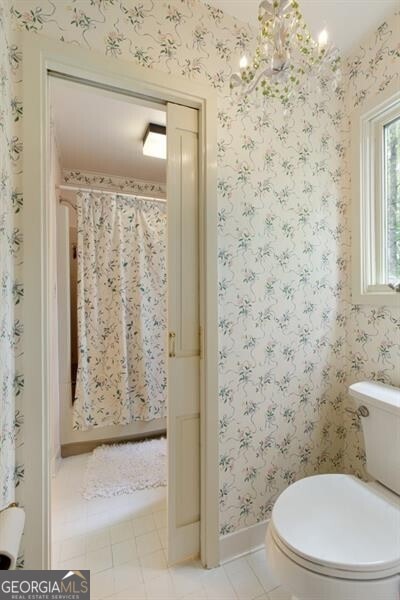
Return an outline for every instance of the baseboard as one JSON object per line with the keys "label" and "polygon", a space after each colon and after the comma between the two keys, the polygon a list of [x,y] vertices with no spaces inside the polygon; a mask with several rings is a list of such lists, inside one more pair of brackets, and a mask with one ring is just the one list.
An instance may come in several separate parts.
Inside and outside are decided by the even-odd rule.
{"label": "baseboard", "polygon": [[266,531],[269,520],[265,520],[249,527],[240,530],[220,537],[219,545],[220,555],[220,563],[222,564],[245,555],[262,548],[264,546]]}
{"label": "baseboard", "polygon": [[138,434],[134,434],[129,436],[125,436],[92,440],[68,443],[61,446],[61,457],[64,458],[90,452],[100,445],[107,444],[123,443],[166,436],[166,430],[158,430],[156,431],[145,432]]}

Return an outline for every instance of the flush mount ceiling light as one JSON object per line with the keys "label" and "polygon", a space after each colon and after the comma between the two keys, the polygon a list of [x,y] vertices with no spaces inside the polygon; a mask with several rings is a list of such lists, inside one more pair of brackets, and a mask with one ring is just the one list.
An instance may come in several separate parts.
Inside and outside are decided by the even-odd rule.
{"label": "flush mount ceiling light", "polygon": [[166,127],[161,125],[152,124],[150,123],[147,127],[143,140],[143,154],[147,156],[163,159],[166,159],[167,152],[166,143]]}
{"label": "flush mount ceiling light", "polygon": [[254,90],[261,90],[262,94],[269,98],[277,98],[284,102],[288,101],[295,88],[300,88],[313,76],[317,77],[327,74],[335,79],[338,75],[339,59],[338,51],[333,46],[328,44],[328,34],[325,28],[320,34],[317,42],[313,39],[301,14],[297,0],[263,0],[259,6],[259,15],[260,31],[257,38],[257,46],[253,57],[250,61],[246,55],[242,57],[239,64],[240,70],[232,75],[230,83],[231,88],[237,88],[244,94],[250,93]]}

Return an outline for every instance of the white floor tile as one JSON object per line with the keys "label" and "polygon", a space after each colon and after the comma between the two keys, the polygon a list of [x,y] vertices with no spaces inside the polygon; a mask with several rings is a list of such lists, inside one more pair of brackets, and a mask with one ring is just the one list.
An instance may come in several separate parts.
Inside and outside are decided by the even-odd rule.
{"label": "white floor tile", "polygon": [[182,596],[182,600],[208,600],[208,597],[204,588],[201,588],[201,589],[195,592],[193,592],[184,596]]}
{"label": "white floor tile", "polygon": [[225,572],[222,567],[221,567],[207,571],[202,579],[202,584],[205,590],[207,597],[211,600],[237,600],[237,596]]}
{"label": "white floor tile", "polygon": [[86,560],[87,568],[90,569],[93,574],[109,569],[113,566],[112,562],[112,558],[111,547],[107,546],[98,550],[88,552],[86,556]]}
{"label": "white floor tile", "polygon": [[268,593],[269,600],[292,600],[292,595],[281,587],[278,587]]}
{"label": "white floor tile", "polygon": [[207,571],[204,569],[199,561],[191,561],[170,567],[169,570],[174,582],[175,587],[178,593],[184,595],[192,594],[201,590],[203,594],[205,592],[201,582]]}
{"label": "white floor tile", "polygon": [[264,590],[261,584],[245,558],[240,558],[224,565],[224,569],[237,595],[240,600],[253,600],[264,593]]}
{"label": "white floor tile", "polygon": [[167,548],[167,529],[165,528],[161,529],[158,529],[157,531],[161,544],[162,548],[165,549]]}
{"label": "white floor tile", "polygon": [[279,583],[272,576],[268,568],[264,549],[247,556],[247,560],[252,569],[266,592],[278,587]]}
{"label": "white floor tile", "polygon": [[169,574],[165,555],[162,550],[160,550],[141,556],[139,559],[142,570],[142,574],[145,582],[153,580],[166,574],[170,575]]}
{"label": "white floor tile", "polygon": [[134,560],[115,567],[113,568],[114,573],[115,591],[120,592],[129,588],[134,589],[139,585],[143,584],[143,580],[140,566],[138,562]]}
{"label": "white floor tile", "polygon": [[133,536],[133,530],[131,522],[127,520],[119,523],[111,527],[110,530],[111,543],[114,544],[127,540],[131,539]]}
{"label": "white floor tile", "polygon": [[86,516],[86,506],[83,501],[76,502],[75,500],[74,506],[70,506],[64,509],[63,514],[63,521],[68,524],[73,523],[80,520]]}
{"label": "white floor tile", "polygon": [[90,583],[91,589],[91,595],[90,593],[91,600],[100,600],[109,596],[115,592],[114,574],[112,569],[108,569],[96,574],[91,574],[91,579]]}
{"label": "white floor tile", "polygon": [[163,529],[167,527],[167,515],[166,510],[162,510],[155,513],[153,515],[156,525],[157,529]]}
{"label": "white floor tile", "polygon": [[152,579],[145,581],[145,586],[147,597],[151,599],[164,600],[177,600],[178,596],[172,578],[168,572],[169,571],[164,571],[163,574],[155,579]]}
{"label": "white floor tile", "polygon": [[87,569],[86,555],[82,555],[66,560],[67,561],[62,561],[54,567],[55,569],[66,570],[80,570]]}
{"label": "white floor tile", "polygon": [[145,588],[144,584],[137,584],[133,587],[131,586],[126,589],[116,593],[106,599],[108,600],[155,600],[153,599],[148,599]]}
{"label": "white floor tile", "polygon": [[121,542],[112,545],[112,551],[113,563],[114,567],[129,562],[133,560],[137,557],[137,553],[135,541],[131,539]]}
{"label": "white floor tile", "polygon": [[161,542],[156,530],[152,532],[148,533],[136,537],[136,543],[138,555],[141,556],[152,553],[156,551],[161,549]]}
{"label": "white floor tile", "polygon": [[100,530],[90,534],[86,536],[86,552],[92,552],[90,551],[98,550],[111,544],[110,533],[108,528]]}
{"label": "white floor tile", "polygon": [[75,537],[69,538],[62,541],[60,545],[60,560],[63,561],[82,555],[86,552],[86,536],[77,536]]}
{"label": "white floor tile", "polygon": [[[68,569],[91,569],[92,600],[289,600],[290,596],[273,580],[268,572],[264,551],[258,552],[213,570],[204,570],[199,561],[192,561],[168,568],[166,560],[166,487],[138,491],[126,496],[83,500],[81,490],[85,475],[88,455],[63,459],[59,470],[53,481],[52,510],[53,568]],[[68,520],[75,515],[75,520]]]}
{"label": "white floor tile", "polygon": [[54,541],[62,541],[76,536],[80,536],[86,533],[87,519],[81,519],[71,523],[64,523],[60,524],[57,528],[53,530],[53,534],[52,536]]}
{"label": "white floor tile", "polygon": [[114,513],[106,512],[104,513],[100,513],[87,516],[85,527],[88,534],[95,533],[102,530],[107,528],[109,529],[114,526],[117,525],[120,520]]}
{"label": "white floor tile", "polygon": [[147,515],[133,519],[131,522],[134,536],[138,536],[154,531],[156,528],[156,523],[154,518],[152,514]]}

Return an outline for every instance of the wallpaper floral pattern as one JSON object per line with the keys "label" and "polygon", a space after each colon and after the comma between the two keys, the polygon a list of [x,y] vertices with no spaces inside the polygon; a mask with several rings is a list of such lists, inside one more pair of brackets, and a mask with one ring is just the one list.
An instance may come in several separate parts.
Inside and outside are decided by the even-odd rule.
{"label": "wallpaper floral pattern", "polygon": [[77,196],[78,230],[78,366],[76,396],[73,409],[74,429],[81,430],[118,424],[125,425],[137,420],[147,421],[166,417],[166,333],[167,325],[166,228],[166,212],[164,203],[111,194],[79,192]]}
{"label": "wallpaper floral pattern", "polygon": [[[348,384],[365,379],[375,380],[400,387],[400,296],[397,309],[393,308],[363,305],[350,305],[348,311],[348,355],[347,359],[348,373]],[[400,10],[390,19],[381,24],[373,34],[367,38],[347,61],[345,74],[348,85],[345,101],[347,114],[351,116],[351,112],[356,108],[364,105],[370,98],[377,97],[391,84],[400,88]],[[346,448],[344,455],[346,469],[363,475],[364,447],[358,424],[352,421],[350,416],[345,414],[345,428],[359,437],[356,444],[353,434],[349,438],[352,448]],[[349,161],[344,160],[344,167],[347,171],[349,183],[351,181]],[[349,132],[347,128],[346,135],[350,140]]]}
{"label": "wallpaper floral pattern", "polygon": [[[145,1],[135,2],[128,0],[14,0],[13,11],[15,29],[32,31],[134,63],[209,83],[218,94],[219,316],[220,492],[221,534],[232,532],[266,518],[277,495],[287,485],[304,474],[345,468],[361,474],[364,455],[356,425],[343,414],[348,382],[367,376],[399,384],[397,342],[398,313],[392,309],[352,306],[350,295],[350,182],[348,162],[348,115],[351,105],[374,93],[398,72],[399,14],[385,22],[344,67],[344,87],[333,91],[328,82],[321,80],[320,88],[302,93],[296,105],[283,110],[279,104],[265,104],[253,97],[237,101],[229,92],[228,81],[244,49],[249,47],[253,38],[250,28],[197,0]],[[17,44],[9,49],[9,60],[14,73],[16,110],[21,110],[20,70],[21,52]],[[22,140],[16,122],[9,145],[10,156],[19,161]]]}
{"label": "wallpaper floral pattern", "polygon": [[166,185],[163,183],[159,183],[126,177],[116,176],[107,174],[88,171],[72,170],[63,169],[63,179],[66,184],[85,187],[85,186],[112,191],[141,195],[149,197],[166,198]]}
{"label": "wallpaper floral pattern", "polygon": [[[22,408],[24,381],[20,361],[22,350],[22,330],[21,307],[23,296],[23,286],[21,280],[22,248],[22,235],[19,221],[23,202],[19,176],[21,169],[21,156],[22,144],[17,132],[22,116],[22,102],[16,91],[17,69],[20,59],[20,52],[15,42],[10,11],[10,1],[6,0],[0,4],[0,391],[0,508],[19,497],[24,474],[23,462],[20,457],[22,449],[23,412]],[[17,564],[23,565],[22,557]]]}
{"label": "wallpaper floral pattern", "polygon": [[14,402],[13,380],[14,376],[14,305],[13,292],[14,278],[13,255],[15,247],[13,241],[12,173],[9,152],[12,136],[12,94],[8,53],[10,33],[10,21],[7,3],[0,7],[0,196],[0,311],[0,441],[0,510],[14,499],[15,488],[14,483],[15,455]]}

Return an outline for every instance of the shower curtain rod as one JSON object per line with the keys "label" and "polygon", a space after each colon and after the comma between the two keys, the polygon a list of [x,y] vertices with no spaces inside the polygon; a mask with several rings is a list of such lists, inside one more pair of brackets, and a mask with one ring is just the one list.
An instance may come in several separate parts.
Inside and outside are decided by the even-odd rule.
{"label": "shower curtain rod", "polygon": [[130,197],[134,196],[137,198],[144,199],[150,201],[160,202],[163,203],[167,201],[166,199],[162,198],[158,198],[138,195],[133,193],[130,194],[126,193],[93,188],[87,188],[75,186],[61,185],[57,185],[56,188],[57,190],[72,191],[80,191],[100,193],[115,194],[122,196]]}

